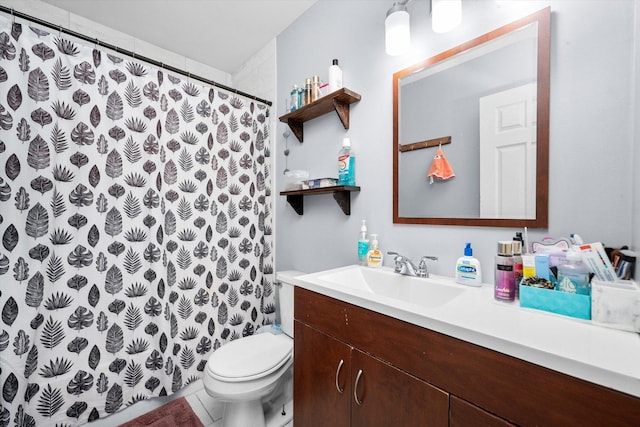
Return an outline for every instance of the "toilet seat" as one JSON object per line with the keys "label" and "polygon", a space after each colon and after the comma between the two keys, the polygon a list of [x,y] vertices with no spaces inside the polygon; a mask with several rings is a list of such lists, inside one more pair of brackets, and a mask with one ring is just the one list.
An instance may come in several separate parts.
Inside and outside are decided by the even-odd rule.
{"label": "toilet seat", "polygon": [[207,364],[207,373],[217,380],[228,382],[236,382],[249,381],[266,376],[276,371],[291,359],[293,351],[292,339],[283,334],[276,335],[269,333],[263,333],[235,340],[221,347],[212,354]]}

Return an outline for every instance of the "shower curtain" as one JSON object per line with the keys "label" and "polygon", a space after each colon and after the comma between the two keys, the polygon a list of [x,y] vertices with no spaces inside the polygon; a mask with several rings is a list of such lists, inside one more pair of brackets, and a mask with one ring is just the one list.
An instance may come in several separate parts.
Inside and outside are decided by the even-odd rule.
{"label": "shower curtain", "polygon": [[226,342],[254,333],[262,325],[275,321],[273,277],[268,106],[215,88],[210,88],[135,61],[0,17],[0,302],[0,382],[1,394],[0,426],[80,425],[106,416],[142,399],[171,394],[201,376],[210,353]]}

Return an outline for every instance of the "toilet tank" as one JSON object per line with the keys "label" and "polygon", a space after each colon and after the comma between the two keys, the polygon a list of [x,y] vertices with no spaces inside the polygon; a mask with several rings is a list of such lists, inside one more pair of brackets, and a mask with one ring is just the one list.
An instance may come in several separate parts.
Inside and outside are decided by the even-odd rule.
{"label": "toilet tank", "polygon": [[279,322],[284,333],[293,338],[294,320],[294,286],[291,282],[292,278],[306,274],[302,272],[291,270],[288,271],[278,272],[277,271],[276,276],[277,287],[276,285],[276,314],[277,312],[276,322]]}

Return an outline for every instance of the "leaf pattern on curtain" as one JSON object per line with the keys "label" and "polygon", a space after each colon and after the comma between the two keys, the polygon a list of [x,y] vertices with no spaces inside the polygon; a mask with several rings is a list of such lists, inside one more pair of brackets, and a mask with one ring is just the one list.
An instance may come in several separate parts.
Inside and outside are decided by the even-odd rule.
{"label": "leaf pattern on curtain", "polygon": [[0,167],[0,387],[2,391],[0,425],[76,425],[102,418],[148,397],[170,395],[201,376],[210,354],[226,342],[254,333],[260,326],[274,322],[271,194],[268,107],[212,88],[207,88],[126,58],[119,57],[0,18]]}

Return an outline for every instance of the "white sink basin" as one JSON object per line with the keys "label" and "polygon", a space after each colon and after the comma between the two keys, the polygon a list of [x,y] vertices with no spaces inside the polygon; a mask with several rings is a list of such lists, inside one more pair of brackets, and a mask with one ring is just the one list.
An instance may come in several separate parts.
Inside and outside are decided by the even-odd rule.
{"label": "white sink basin", "polygon": [[400,275],[387,268],[381,269],[374,269],[355,265],[304,276],[304,280],[313,282],[315,280],[319,281],[326,285],[331,284],[333,288],[355,291],[360,297],[377,296],[418,305],[422,307],[437,307],[445,304],[463,293],[468,289],[448,278],[436,276],[429,278],[422,278]]}

